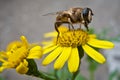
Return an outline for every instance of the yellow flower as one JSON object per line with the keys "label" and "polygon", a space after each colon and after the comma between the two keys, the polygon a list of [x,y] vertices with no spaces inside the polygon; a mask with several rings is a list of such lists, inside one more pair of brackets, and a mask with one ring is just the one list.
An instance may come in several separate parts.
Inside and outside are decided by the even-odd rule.
{"label": "yellow flower", "polygon": [[55,32],[52,32],[45,34],[45,37],[52,37],[54,38],[50,41],[46,41],[48,42],[44,41],[43,44],[44,44],[43,53],[44,54],[51,53],[43,60],[42,64],[45,65],[47,65],[51,63],[51,62],[55,60],[54,67],[56,69],[61,69],[67,61],[68,65],[68,68],[70,72],[76,72],[78,70],[80,63],[80,59],[79,55],[82,54],[78,51],[78,47],[80,47],[81,45],[82,48],[86,53],[88,55],[96,61],[100,63],[104,63],[105,61],[105,60],[104,56],[92,48],[91,46],[98,48],[102,48],[107,49],[115,47],[113,46],[115,45],[111,42],[103,40],[100,40],[96,39],[96,35],[94,34],[89,34],[85,31],[81,29],[74,30],[70,30],[64,26],[61,26],[58,28],[60,33],[57,39],[57,34],[59,33]]}
{"label": "yellow flower", "polygon": [[23,74],[27,73],[28,69],[29,71],[28,63],[27,59],[38,59],[42,57],[42,50],[40,46],[38,45],[34,45],[34,46],[31,44],[29,44],[25,36],[22,36],[20,37],[21,41],[14,41],[10,43],[7,47],[6,51],[4,52],[0,52],[0,62],[2,62],[2,66],[1,64],[0,69],[1,73],[4,69],[15,68],[18,73]]}

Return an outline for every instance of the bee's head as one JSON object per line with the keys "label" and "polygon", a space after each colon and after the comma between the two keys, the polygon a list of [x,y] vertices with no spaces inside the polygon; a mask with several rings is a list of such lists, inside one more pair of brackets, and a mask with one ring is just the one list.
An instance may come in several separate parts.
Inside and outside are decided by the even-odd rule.
{"label": "bee's head", "polygon": [[89,8],[85,8],[81,11],[83,12],[81,13],[83,18],[85,22],[90,23],[92,19],[93,14],[94,15],[91,9]]}

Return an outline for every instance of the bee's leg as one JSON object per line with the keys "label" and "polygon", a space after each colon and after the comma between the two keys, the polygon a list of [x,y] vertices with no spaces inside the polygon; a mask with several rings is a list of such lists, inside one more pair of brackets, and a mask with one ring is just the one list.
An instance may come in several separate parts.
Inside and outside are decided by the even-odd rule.
{"label": "bee's leg", "polygon": [[59,28],[58,23],[59,22],[55,22],[54,25],[55,25],[55,29],[59,34],[58,26]]}
{"label": "bee's leg", "polygon": [[68,18],[69,23],[72,27],[73,33],[74,36],[75,34],[75,30],[70,18]]}
{"label": "bee's leg", "polygon": [[58,29],[58,28],[62,23],[58,21],[54,23],[55,27],[55,29],[58,33],[57,38],[58,39],[60,33]]}
{"label": "bee's leg", "polygon": [[88,24],[86,23],[84,24],[87,30],[88,31],[89,31],[88,26]]}
{"label": "bee's leg", "polygon": [[70,23],[67,23],[71,25],[73,30],[74,30],[74,27],[70,19],[71,18],[68,18],[68,22]]}
{"label": "bee's leg", "polygon": [[80,30],[81,28],[81,22],[80,24]]}
{"label": "bee's leg", "polygon": [[70,24],[68,22],[69,32],[70,30]]}

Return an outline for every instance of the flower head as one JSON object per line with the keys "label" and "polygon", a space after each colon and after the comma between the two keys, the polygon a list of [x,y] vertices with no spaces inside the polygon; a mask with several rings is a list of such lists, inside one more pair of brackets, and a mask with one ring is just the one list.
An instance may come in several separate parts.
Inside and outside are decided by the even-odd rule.
{"label": "flower head", "polygon": [[42,50],[40,46],[39,45],[35,45],[29,44],[25,36],[22,36],[20,37],[21,41],[14,41],[10,43],[7,47],[6,51],[0,52],[0,62],[2,62],[2,65],[0,67],[0,71],[4,71],[2,70],[10,68],[15,68],[18,73],[23,74],[27,73],[28,69],[29,71],[28,63],[27,59],[37,59],[42,57]]}
{"label": "flower head", "polygon": [[110,49],[108,48],[113,48],[114,46],[115,45],[111,42],[103,40],[100,40],[96,39],[96,35],[94,34],[89,34],[85,31],[81,29],[71,30],[70,30],[67,28],[63,26],[60,26],[59,29],[60,34],[59,35],[57,39],[57,34],[59,33],[55,32],[52,32],[45,35],[47,37],[53,37],[53,39],[52,40],[47,42],[43,42],[44,46],[45,45],[43,50],[44,50],[43,54],[51,53],[43,60],[42,64],[45,65],[47,65],[53,61],[54,60],[55,60],[54,67],[55,69],[59,69],[63,67],[66,62],[68,63],[68,68],[70,72],[76,72],[78,70],[80,62],[80,58],[79,55],[82,54],[78,51],[78,47],[80,47],[81,45],[82,48],[86,53],[88,55],[96,61],[100,63],[104,63],[105,61],[105,59],[103,55],[92,48],[91,46],[99,48]]}

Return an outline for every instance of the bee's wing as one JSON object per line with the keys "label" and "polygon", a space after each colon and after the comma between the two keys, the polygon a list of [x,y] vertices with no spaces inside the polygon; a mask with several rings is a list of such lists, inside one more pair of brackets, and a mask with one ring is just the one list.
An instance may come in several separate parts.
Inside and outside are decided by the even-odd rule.
{"label": "bee's wing", "polygon": [[50,13],[45,14],[42,16],[54,15],[58,14],[56,13],[58,12],[52,12]]}
{"label": "bee's wing", "polygon": [[[48,15],[57,15],[63,12],[63,11],[58,11],[58,12],[51,12],[51,13],[44,14],[43,16],[48,16]],[[65,10],[64,10],[65,11]]]}

